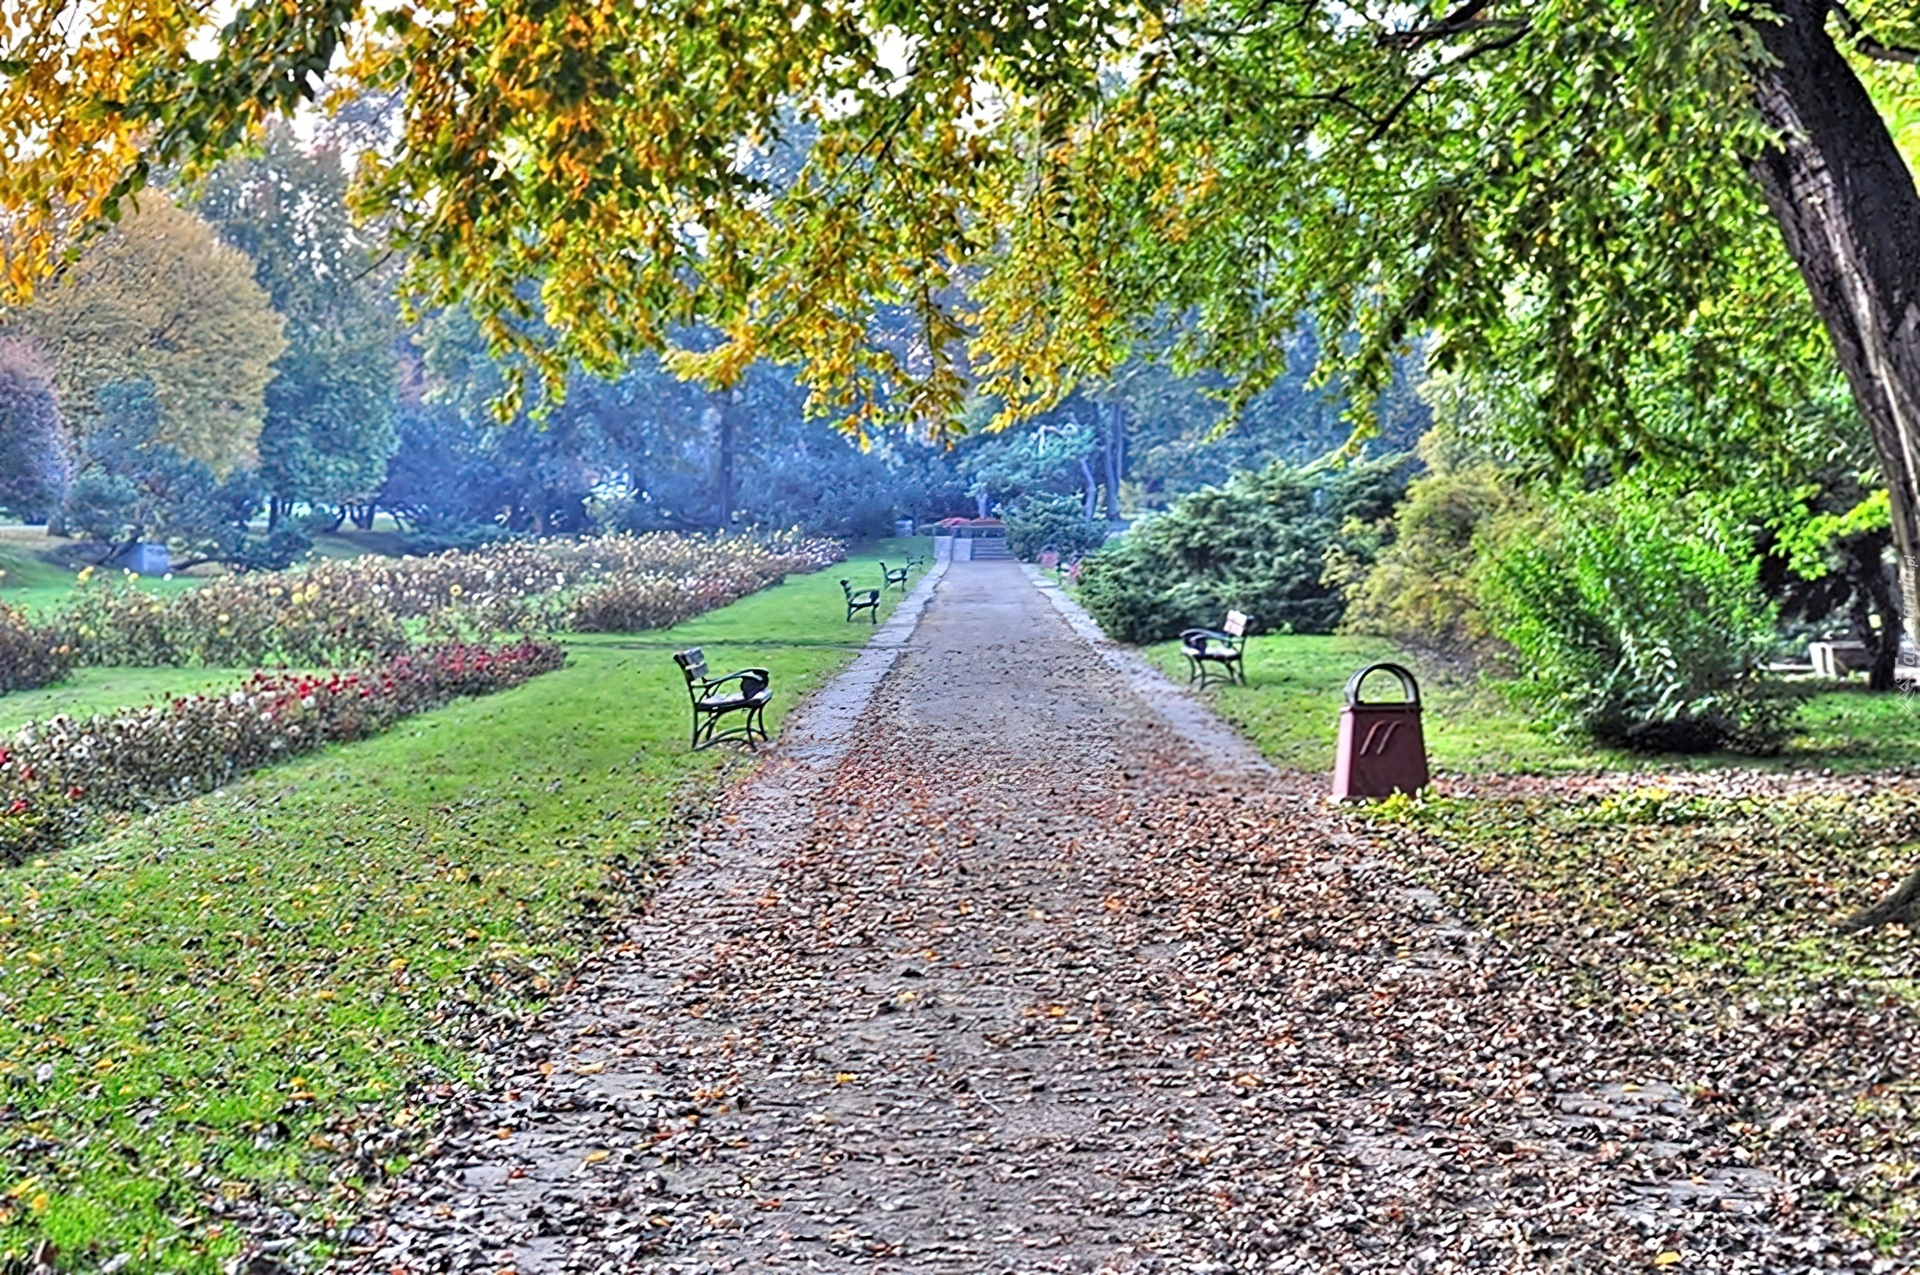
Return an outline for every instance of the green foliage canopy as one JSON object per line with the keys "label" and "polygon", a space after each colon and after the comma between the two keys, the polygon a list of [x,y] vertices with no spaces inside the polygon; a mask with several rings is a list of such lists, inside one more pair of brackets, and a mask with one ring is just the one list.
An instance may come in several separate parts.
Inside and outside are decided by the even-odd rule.
{"label": "green foliage canopy", "polygon": [[[1391,351],[1415,325],[1441,331],[1440,358],[1465,363],[1523,352],[1500,345],[1515,307],[1548,313],[1557,339],[1526,360],[1562,419],[1618,430],[1614,388],[1660,334],[1688,343],[1700,383],[1711,384],[1730,346],[1758,341],[1786,356],[1809,334],[1811,314],[1744,165],[1768,140],[1753,105],[1754,14],[1688,6],[1469,3],[1367,11],[1323,3],[934,3],[609,6],[411,3],[243,7],[206,60],[183,53],[212,20],[179,0],[123,0],[113,38],[132,54],[102,66],[91,38],[64,45],[57,5],[7,38],[6,128],[22,138],[58,122],[64,140],[0,183],[0,198],[25,209],[56,186],[106,191],[100,140],[121,143],[121,182],[142,181],[152,162],[218,156],[271,116],[319,95],[323,75],[403,99],[396,145],[369,155],[360,197],[415,247],[413,281],[430,300],[470,299],[496,340],[523,340],[535,313],[561,340],[536,356],[609,369],[635,345],[670,344],[673,323],[708,322],[730,339],[683,365],[728,380],[755,355],[804,360],[821,406],[943,417],[959,406],[968,369],[1015,409],[1052,403],[1076,374],[1114,368],[1153,315],[1198,315],[1181,337],[1186,354],[1260,383],[1273,377],[1299,314],[1361,339],[1328,355],[1377,388]],[[1870,6],[1859,16],[1870,35],[1891,44],[1912,24],[1898,6]],[[876,340],[883,310],[911,314],[908,342]]]}
{"label": "green foliage canopy", "polygon": [[397,441],[394,412],[398,389],[397,320],[390,303],[391,279],[378,273],[378,235],[356,228],[347,207],[347,176],[337,149],[303,147],[286,124],[274,125],[257,155],[230,160],[211,176],[196,205],[228,244],[248,254],[256,279],[286,322],[287,347],[273,363],[273,377],[266,387],[264,424],[259,441],[261,479],[279,501],[334,505],[365,500],[378,489]]}

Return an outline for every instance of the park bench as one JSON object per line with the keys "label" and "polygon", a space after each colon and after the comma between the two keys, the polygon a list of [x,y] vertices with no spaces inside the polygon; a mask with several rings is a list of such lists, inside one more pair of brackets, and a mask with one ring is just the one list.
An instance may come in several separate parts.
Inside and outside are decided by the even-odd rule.
{"label": "park bench", "polygon": [[906,565],[906,569],[910,572],[924,567],[927,560],[924,554],[913,554],[908,557]]}
{"label": "park bench", "polygon": [[895,587],[904,592],[908,578],[910,567],[903,567],[889,570],[882,561],[880,565],[883,573],[883,589],[889,587]]}
{"label": "park bench", "polygon": [[880,591],[876,589],[852,590],[849,580],[842,578],[840,582],[846,597],[847,622],[852,622],[858,611],[865,610],[870,614],[870,622],[877,624],[877,611],[880,600]]}
{"label": "park bench", "polygon": [[1852,672],[1869,670],[1873,663],[1873,654],[1864,642],[1856,640],[1833,640],[1810,643],[1809,658],[1816,676],[1844,681]]}
{"label": "park bench", "polygon": [[[709,678],[702,648],[692,648],[674,653],[674,658],[685,676],[692,709],[692,747],[698,749],[727,740],[743,740],[751,748],[756,737],[763,741],[768,739],[763,720],[764,710],[771,697],[770,674],[765,668],[741,669],[717,678]],[[743,713],[743,723],[728,730],[715,731],[722,719],[732,713]],[[728,684],[738,682],[738,686],[726,691]]]}
{"label": "park bench", "polygon": [[1245,685],[1243,658],[1247,634],[1253,622],[1253,618],[1237,610],[1228,612],[1221,630],[1190,628],[1180,634],[1182,649],[1190,664],[1190,683],[1197,679],[1203,689],[1210,680],[1237,681]]}

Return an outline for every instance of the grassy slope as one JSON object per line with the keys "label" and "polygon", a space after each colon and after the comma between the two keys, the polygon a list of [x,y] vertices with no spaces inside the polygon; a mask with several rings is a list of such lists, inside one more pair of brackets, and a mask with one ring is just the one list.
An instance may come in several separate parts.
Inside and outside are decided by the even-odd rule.
{"label": "grassy slope", "polygon": [[711,787],[729,764],[722,752],[687,754],[685,690],[667,652],[702,643],[713,666],[767,665],[777,690],[772,722],[847,659],[869,629],[845,626],[838,577],[876,575],[881,553],[787,583],[665,633],[570,638],[571,664],[524,687],[405,722],[388,735],[264,772],[220,794],[164,810],[96,844],[0,876],[0,1080],[15,1104],[4,1116],[4,1245],[17,1251],[42,1233],[75,1258],[132,1254],[132,1269],[208,1269],[235,1238],[217,1218],[215,1200],[263,1200],[352,1213],[351,1189],[328,1185],[329,1174],[359,1175],[346,1154],[357,1145],[379,1160],[397,1155],[381,1132],[408,1123],[407,1085],[474,1072],[471,1029],[483,1014],[518,1009],[553,985],[630,883],[624,868],[648,861],[689,793]]}
{"label": "grassy slope", "polygon": [[249,676],[252,670],[213,668],[142,668],[108,667],[75,669],[65,680],[52,686],[0,695],[0,735],[10,734],[27,723],[63,714],[77,718],[180,696],[227,689]]}
{"label": "grassy slope", "polygon": [[[1920,763],[1920,697],[1902,694],[1872,695],[1855,688],[1817,694],[1801,711],[1797,732],[1780,758],[1758,759],[1719,754],[1697,757],[1644,757],[1551,737],[1537,731],[1497,685],[1447,679],[1384,642],[1366,638],[1278,635],[1254,637],[1247,651],[1248,687],[1230,686],[1209,692],[1222,715],[1242,729],[1275,764],[1311,770],[1331,770],[1338,710],[1347,676],[1370,661],[1386,659],[1410,664],[1419,675],[1426,704],[1423,725],[1433,766],[1440,771],[1470,774],[1493,772],[1550,773],[1554,771],[1687,766],[1829,767],[1846,772]],[[1187,666],[1176,642],[1150,647],[1147,657],[1180,682],[1187,678]],[[1390,676],[1368,681],[1369,693],[1389,698],[1399,694]]]}

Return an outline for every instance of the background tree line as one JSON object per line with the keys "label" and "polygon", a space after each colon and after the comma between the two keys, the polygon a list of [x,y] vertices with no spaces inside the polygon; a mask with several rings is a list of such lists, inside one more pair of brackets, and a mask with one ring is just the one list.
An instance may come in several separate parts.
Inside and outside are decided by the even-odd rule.
{"label": "background tree line", "polygon": [[[895,519],[1013,512],[1034,501],[1064,501],[1104,537],[1105,526],[1277,457],[1306,461],[1339,447],[1347,435],[1340,393],[1309,384],[1318,353],[1311,332],[1299,333],[1289,373],[1229,416],[1216,378],[1177,375],[1147,352],[1019,430],[990,431],[998,403],[976,399],[969,432],[950,448],[900,428],[874,430],[858,441],[806,413],[806,391],[788,371],[760,361],[725,392],[682,380],[652,354],[635,355],[616,376],[571,371],[562,396],[539,420],[522,410],[501,421],[494,410],[509,382],[475,318],[458,306],[406,322],[395,294],[399,268],[376,226],[356,225],[347,205],[349,177],[336,133],[304,144],[289,126],[273,125],[256,151],[223,163],[201,184],[174,195],[152,190],[31,304],[7,313],[0,346],[0,511],[101,543],[106,558],[139,541],[167,541],[181,565],[214,559],[241,568],[284,565],[309,549],[312,534],[392,516],[414,549],[465,546],[511,535],[764,526],[857,537],[884,534]],[[1409,378],[1381,399],[1387,444],[1408,444],[1426,420]]]}

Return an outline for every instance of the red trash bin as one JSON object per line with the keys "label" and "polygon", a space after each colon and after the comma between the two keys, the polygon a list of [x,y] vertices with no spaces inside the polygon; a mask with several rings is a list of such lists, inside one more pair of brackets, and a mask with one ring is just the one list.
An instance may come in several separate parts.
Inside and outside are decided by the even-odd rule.
{"label": "red trash bin", "polygon": [[[1412,795],[1429,784],[1429,776],[1421,722],[1421,705],[1417,683],[1412,673],[1400,665],[1381,661],[1358,670],[1345,685],[1345,703],[1340,711],[1333,793],[1334,801],[1387,797],[1396,791]],[[1360,698],[1363,680],[1375,672],[1391,673],[1400,681],[1406,699],[1399,703],[1366,703]]]}

